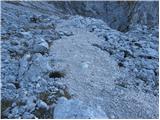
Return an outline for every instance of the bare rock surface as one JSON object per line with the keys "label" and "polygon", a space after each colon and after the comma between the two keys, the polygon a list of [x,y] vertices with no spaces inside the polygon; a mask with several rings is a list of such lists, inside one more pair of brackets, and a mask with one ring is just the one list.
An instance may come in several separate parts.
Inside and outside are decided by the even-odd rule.
{"label": "bare rock surface", "polygon": [[69,100],[68,100],[65,98],[60,98],[57,103],[56,107],[54,109],[54,118],[57,119],[77,119],[75,118],[82,119],[86,119],[107,118],[106,114],[102,111],[100,107],[94,108],[89,106],[81,101],[75,99]]}
{"label": "bare rock surface", "polygon": [[118,30],[119,31],[125,32],[129,30],[131,25],[142,24],[140,25],[145,25],[149,27],[153,26],[158,25],[158,1],[113,1],[71,1],[63,2],[59,1],[61,2],[51,2],[55,7],[60,9],[65,13],[67,13],[73,15],[78,15],[76,14],[83,16],[96,18],[101,19],[107,23],[110,27]]}

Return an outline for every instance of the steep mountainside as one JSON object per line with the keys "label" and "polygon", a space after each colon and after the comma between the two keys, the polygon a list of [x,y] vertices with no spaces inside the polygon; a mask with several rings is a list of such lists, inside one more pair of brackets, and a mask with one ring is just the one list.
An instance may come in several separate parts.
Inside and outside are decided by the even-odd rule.
{"label": "steep mountainside", "polygon": [[158,79],[159,75],[158,32],[158,7],[157,2],[50,2],[25,2],[10,1],[1,3],[1,67],[1,117],[4,118],[77,118],[140,118],[158,118],[159,114],[159,81]]}
{"label": "steep mountainside", "polygon": [[127,31],[128,31],[130,26],[138,24],[146,25],[150,27],[153,26],[158,25],[158,20],[159,16],[158,11],[159,7],[158,6],[158,1],[146,2],[130,1],[123,2],[121,1],[117,2],[105,1],[78,1],[80,2],[73,1],[69,2],[65,1],[67,2],[51,2],[49,3],[53,4],[60,9],[64,11],[63,12],[74,15],[77,14],[90,17],[102,19],[104,21],[111,27],[120,31],[126,32]]}

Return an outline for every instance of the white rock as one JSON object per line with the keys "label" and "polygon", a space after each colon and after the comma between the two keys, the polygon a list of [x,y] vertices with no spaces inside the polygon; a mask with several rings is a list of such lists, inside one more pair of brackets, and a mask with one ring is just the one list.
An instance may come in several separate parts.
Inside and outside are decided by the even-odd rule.
{"label": "white rock", "polygon": [[44,101],[40,100],[39,100],[37,104],[37,105],[39,108],[48,110],[49,107],[48,106]]}
{"label": "white rock", "polygon": [[89,119],[102,118],[107,118],[106,114],[102,110],[100,107],[94,108],[92,108],[85,104],[81,101],[75,99],[67,100],[67,99],[63,97],[59,99],[57,105],[55,106],[53,115],[55,119],[87,119],[91,118]]}

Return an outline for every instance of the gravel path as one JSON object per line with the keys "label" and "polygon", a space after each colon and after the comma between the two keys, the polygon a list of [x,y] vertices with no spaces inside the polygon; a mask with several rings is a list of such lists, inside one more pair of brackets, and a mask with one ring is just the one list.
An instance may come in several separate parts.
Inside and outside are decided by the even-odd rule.
{"label": "gravel path", "polygon": [[138,91],[129,89],[124,87],[126,86],[122,84],[117,84],[116,81],[120,78],[130,77],[120,71],[115,61],[110,57],[108,53],[94,46],[94,44],[100,44],[104,40],[99,38],[93,33],[89,32],[85,29],[60,27],[57,26],[57,31],[59,30],[63,31],[64,34],[67,29],[68,35],[69,36],[65,36],[58,40],[53,43],[50,49],[50,55],[55,59],[54,68],[57,70],[62,71],[67,75],[60,80],[68,86],[70,93],[75,97],[94,107],[101,106],[102,108],[107,114],[109,118],[140,118],[138,117],[147,118],[153,118],[152,113],[154,110],[156,114],[157,109],[153,109],[156,107],[155,102],[158,106],[158,102],[154,96],[152,100],[153,105],[150,100],[151,96]]}
{"label": "gravel path", "polygon": [[55,69],[61,69],[65,71],[66,72],[66,76],[64,80],[62,81],[64,82],[68,85],[71,90],[80,96],[86,98],[86,101],[89,97],[93,99],[99,93],[108,85],[107,89],[112,89],[114,85],[113,84],[114,79],[119,76],[118,69],[115,62],[114,61],[110,59],[109,55],[105,52],[91,45],[98,42],[100,42],[99,38],[98,38],[92,33],[90,33],[84,30],[80,29],[81,30],[74,30],[74,35],[73,35],[69,37],[65,37],[57,41],[55,41],[51,48],[50,55],[51,55],[56,59],[62,61],[55,64]]}

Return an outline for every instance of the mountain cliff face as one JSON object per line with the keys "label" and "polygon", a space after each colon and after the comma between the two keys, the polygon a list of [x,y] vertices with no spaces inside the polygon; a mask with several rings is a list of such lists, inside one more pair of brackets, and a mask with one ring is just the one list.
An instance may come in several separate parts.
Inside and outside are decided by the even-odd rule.
{"label": "mountain cliff face", "polygon": [[90,2],[92,1],[84,2],[78,2],[73,1],[69,2],[56,2],[52,3],[51,1],[51,4],[53,4],[60,9],[64,10],[63,11],[63,12],[74,15],[77,14],[84,16],[102,19],[104,21],[112,28],[116,29],[120,31],[128,31],[130,25],[141,24],[146,25],[151,27],[152,26],[158,25],[158,20],[159,16],[158,11],[158,1],[151,2],[147,2],[129,1],[124,2],[118,1],[120,2],[98,1],[100,2],[96,1]]}
{"label": "mountain cliff face", "polygon": [[159,65],[158,61],[159,55],[158,49],[159,45],[158,40],[158,2],[100,2],[96,1],[90,2],[39,2],[27,2],[10,1],[6,2],[1,2],[2,6],[1,13],[1,81],[1,109],[1,118],[73,118],[93,118],[129,118],[158,118],[159,114],[158,102],[159,100]]}

